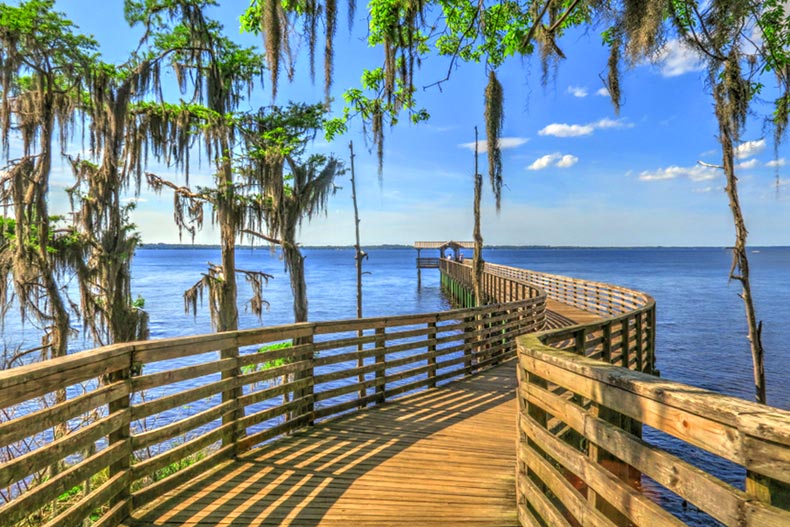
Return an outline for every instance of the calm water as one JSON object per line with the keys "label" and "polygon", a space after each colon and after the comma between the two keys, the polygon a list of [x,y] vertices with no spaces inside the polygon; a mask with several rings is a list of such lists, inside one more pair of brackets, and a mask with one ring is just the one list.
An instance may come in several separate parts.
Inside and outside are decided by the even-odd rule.
{"label": "calm water", "polygon": [[[587,279],[608,282],[644,291],[655,297],[658,311],[657,361],[662,377],[749,399],[753,397],[751,365],[738,283],[727,284],[730,261],[729,253],[721,248],[641,249],[487,249],[486,258],[492,262]],[[195,318],[184,313],[182,292],[198,280],[208,261],[219,262],[219,249],[142,249],[135,258],[133,292],[144,296],[150,316],[152,338],[211,332],[207,309],[203,308]],[[790,409],[790,348],[790,248],[761,248],[750,254],[754,292],[759,316],[764,321],[763,340],[766,351],[766,365],[769,403],[780,408]],[[364,316],[438,311],[450,306],[439,290],[438,270],[423,270],[422,287],[417,286],[414,249],[371,250],[364,278]],[[306,249],[306,268],[311,321],[354,318],[356,311],[354,262],[352,249]],[[260,320],[242,309],[239,322],[242,328],[289,323],[293,319],[288,278],[278,254],[263,249],[238,251],[238,268],[263,270],[275,276],[264,293],[271,306]],[[722,460],[693,450],[647,429],[645,437],[738,485],[743,474]],[[22,341],[35,345],[35,331],[22,331],[10,312],[3,334],[6,346],[16,347]],[[710,525],[712,520],[680,507],[680,502],[661,491],[661,498],[690,524]],[[74,351],[91,346],[80,340],[73,345]],[[249,290],[240,282],[241,299],[249,297]]]}
{"label": "calm water", "polygon": [[[745,334],[743,308],[737,283],[728,284],[729,253],[721,248],[641,249],[486,249],[488,261],[552,273],[613,283],[647,292],[656,299],[658,312],[657,361],[663,377],[742,397],[752,399],[751,361]],[[133,264],[133,292],[143,296],[150,315],[152,339],[211,332],[207,308],[200,310],[196,318],[184,313],[182,293],[199,279],[208,261],[219,262],[219,249],[139,249]],[[766,352],[769,403],[785,409],[790,408],[790,387],[785,381],[790,375],[790,248],[761,248],[750,254],[758,317],[764,321],[763,339]],[[366,261],[363,291],[365,316],[414,313],[445,309],[449,305],[439,292],[438,270],[423,270],[421,289],[417,287],[414,250],[406,249],[370,250],[370,259]],[[306,249],[306,269],[311,321],[354,318],[356,311],[354,262],[352,249]],[[240,326],[246,328],[292,322],[292,307],[288,278],[278,254],[264,249],[240,249],[237,258],[238,268],[263,270],[275,276],[269,283],[264,296],[271,304],[260,321],[241,307]],[[35,345],[38,337],[34,328],[20,329],[14,310],[10,311],[1,337],[7,347]],[[92,347],[78,338],[72,346],[73,351]],[[239,284],[242,301],[250,296],[243,279]]]}
{"label": "calm water", "polygon": [[[676,249],[639,249],[486,249],[488,261],[546,272],[613,283],[647,292],[656,299],[658,312],[657,363],[665,378],[752,399],[751,362],[738,283],[728,284],[729,252],[720,248]],[[182,292],[196,282],[208,261],[219,262],[219,251],[210,249],[144,249],[138,251],[134,264],[133,293],[143,295],[150,315],[152,338],[211,332],[207,309],[201,310],[196,318],[184,313]],[[771,405],[790,409],[790,386],[785,382],[790,376],[790,248],[762,248],[750,254],[754,293],[759,316],[764,322],[763,338],[766,354],[768,394]],[[363,276],[364,316],[428,312],[449,307],[439,290],[438,270],[423,270],[421,289],[416,286],[415,251],[406,249],[371,250],[364,269],[371,274]],[[306,249],[306,268],[311,321],[354,318],[356,313],[354,258],[352,249]],[[242,249],[238,254],[238,268],[263,270],[275,276],[264,293],[271,306],[260,321],[242,308],[239,323],[244,328],[292,322],[292,307],[288,278],[279,255],[265,250]],[[241,299],[250,297],[243,281],[240,285]]]}

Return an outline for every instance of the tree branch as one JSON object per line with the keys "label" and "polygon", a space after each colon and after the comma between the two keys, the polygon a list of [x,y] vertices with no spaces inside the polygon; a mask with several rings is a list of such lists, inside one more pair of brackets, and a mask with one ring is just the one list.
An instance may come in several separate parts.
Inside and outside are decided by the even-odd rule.
{"label": "tree branch", "polygon": [[276,245],[282,246],[284,245],[283,241],[277,239],[263,234],[257,231],[246,229],[244,229],[240,232],[247,235],[257,237],[264,240]]}
{"label": "tree branch", "polygon": [[572,4],[568,8],[560,17],[558,20],[553,23],[551,27],[546,28],[544,25],[544,27],[547,31],[551,33],[555,31],[559,26],[561,26],[577,6],[580,0],[574,0]]}

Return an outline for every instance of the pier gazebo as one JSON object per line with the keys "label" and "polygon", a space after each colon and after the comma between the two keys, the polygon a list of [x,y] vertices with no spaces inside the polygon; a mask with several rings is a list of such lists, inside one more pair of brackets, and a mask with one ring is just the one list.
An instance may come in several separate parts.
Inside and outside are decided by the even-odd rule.
{"label": "pier gazebo", "polygon": [[[452,251],[452,259],[459,262],[462,249],[474,249],[474,242],[470,241],[459,242],[450,240],[452,241],[415,241],[414,247],[417,251],[417,257],[416,264],[417,270],[418,286],[421,286],[421,269],[438,269],[440,266],[440,261],[444,256],[448,250]],[[421,250],[439,250],[438,257],[431,257],[427,258],[421,257]]]}
{"label": "pier gazebo", "polygon": [[[417,251],[417,269],[430,268],[438,268],[440,259],[445,255],[448,250],[452,251],[452,259],[456,261],[460,259],[462,249],[474,249],[474,242],[470,241],[460,241],[415,241],[414,247]],[[423,258],[421,255],[421,250],[439,250],[438,257]]]}

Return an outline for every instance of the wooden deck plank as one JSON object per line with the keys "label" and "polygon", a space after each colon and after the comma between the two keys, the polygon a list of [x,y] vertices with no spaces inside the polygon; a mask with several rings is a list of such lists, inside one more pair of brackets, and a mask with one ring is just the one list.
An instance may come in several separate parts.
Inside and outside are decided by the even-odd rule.
{"label": "wooden deck plank", "polygon": [[[190,527],[266,525],[387,527],[449,525],[476,527],[505,527],[517,525],[514,478],[515,454],[515,368],[511,361],[476,376],[329,421],[267,445],[167,493],[132,515],[127,527]],[[552,325],[568,325],[596,320],[598,316],[549,300]]]}
{"label": "wooden deck plank", "polygon": [[254,451],[222,469],[165,494],[150,505],[135,512],[128,525],[138,527],[163,526],[318,525],[404,525],[517,526],[514,481],[515,451],[515,368],[511,361],[475,377],[446,385],[429,393],[423,392],[319,425]]}
{"label": "wooden deck plank", "polygon": [[578,324],[585,324],[598,321],[603,320],[603,317],[551,299],[547,299],[546,303],[547,315],[547,322],[550,328],[555,328]]}

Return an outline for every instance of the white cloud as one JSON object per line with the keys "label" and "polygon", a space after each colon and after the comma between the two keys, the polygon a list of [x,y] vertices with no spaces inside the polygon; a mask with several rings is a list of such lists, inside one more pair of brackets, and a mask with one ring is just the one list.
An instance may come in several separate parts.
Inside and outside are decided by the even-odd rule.
{"label": "white cloud", "polygon": [[569,86],[566,91],[566,93],[570,94],[578,98],[583,98],[588,95],[588,91],[586,87],[574,86]]}
{"label": "white cloud", "polygon": [[595,93],[596,96],[602,96],[606,97],[610,96],[609,90],[605,87],[600,87]]}
{"label": "white cloud", "polygon": [[574,137],[590,135],[597,129],[626,128],[633,127],[633,124],[628,123],[621,119],[616,120],[607,118],[603,118],[598,121],[582,125],[577,124],[553,123],[546,126],[537,133],[543,136],[568,137]]}
{"label": "white cloud", "polygon": [[535,160],[532,164],[527,167],[528,170],[541,170],[549,167],[556,163],[562,156],[558,153],[551,154],[545,155]]}
{"label": "white cloud", "polygon": [[692,190],[692,192],[699,193],[709,193],[717,189],[717,187],[709,186],[708,187],[698,188]]}
{"label": "white cloud", "polygon": [[[501,137],[498,141],[499,148],[503,150],[515,148],[524,144],[528,141],[528,138],[518,137]],[[480,140],[478,143],[478,152],[483,153],[487,152],[487,140]],[[473,151],[475,147],[475,142],[470,142],[457,145],[460,147]]]}
{"label": "white cloud", "polygon": [[569,168],[575,165],[578,161],[578,157],[568,154],[564,155],[560,153],[554,153],[545,155],[535,160],[532,164],[527,167],[528,170],[541,170],[553,166],[560,168]]}
{"label": "white cloud", "polygon": [[120,200],[124,203],[143,203],[149,201],[145,198],[139,197],[130,197]]}
{"label": "white cloud", "polygon": [[746,170],[756,168],[759,164],[758,160],[753,158],[747,161],[740,163],[735,167],[738,169],[744,169]]}
{"label": "white cloud", "polygon": [[704,64],[698,54],[677,39],[673,39],[666,42],[664,46],[659,52],[656,58],[656,62],[660,65],[661,74],[665,77],[675,77],[686,73],[700,71],[704,69]]}
{"label": "white cloud", "polygon": [[786,165],[788,161],[784,158],[778,158],[780,159],[775,159],[767,162],[766,165],[768,167],[782,167]]}
{"label": "white cloud", "polygon": [[573,155],[567,154],[568,155],[563,155],[561,159],[557,162],[556,166],[560,168],[569,168],[573,166],[578,162],[579,158]]}
{"label": "white cloud", "polygon": [[735,148],[735,154],[739,159],[743,159],[751,157],[760,153],[765,149],[766,145],[765,139],[759,139],[761,140],[749,141],[742,143]]}
{"label": "white cloud", "polygon": [[593,134],[594,129],[593,125],[585,125],[558,123],[552,123],[541,129],[538,133],[543,136],[568,137],[575,137]]}
{"label": "white cloud", "polygon": [[604,118],[592,124],[596,129],[624,128],[631,128],[635,125],[628,123],[621,119],[616,120],[608,118]]}
{"label": "white cloud", "polygon": [[690,167],[670,166],[665,168],[661,168],[653,171],[644,171],[639,174],[640,181],[654,181],[675,179],[681,177],[686,177],[693,181],[705,181],[715,179],[719,174],[718,169],[711,167],[697,165]]}

